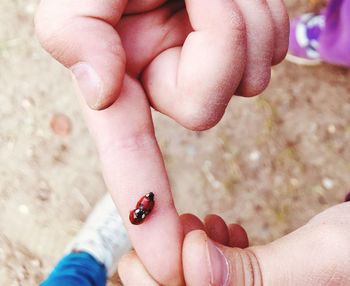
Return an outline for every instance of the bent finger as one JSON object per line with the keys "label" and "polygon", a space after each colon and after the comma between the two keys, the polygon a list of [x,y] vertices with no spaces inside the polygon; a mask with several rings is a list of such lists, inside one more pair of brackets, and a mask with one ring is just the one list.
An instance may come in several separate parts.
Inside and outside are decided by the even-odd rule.
{"label": "bent finger", "polygon": [[184,234],[185,235],[190,232],[194,230],[203,230],[205,229],[204,225],[200,219],[196,216],[191,214],[184,214],[180,216],[180,219],[183,226]]}
{"label": "bent finger", "polygon": [[174,47],[163,52],[148,66],[143,75],[142,81],[154,107],[161,112],[171,117],[184,126],[193,130],[203,130],[214,126],[222,117],[229,102],[240,82],[244,71],[246,55],[246,36],[245,25],[240,12],[234,1],[230,0],[213,1],[209,0],[187,0],[185,2],[191,25],[194,31],[188,35],[182,47]]}
{"label": "bent finger", "polygon": [[217,215],[212,214],[206,216],[204,222],[207,235],[213,240],[219,243],[224,245],[228,245],[229,241],[229,233],[228,228],[225,222],[221,217]]}
{"label": "bent finger", "polygon": [[241,225],[237,224],[231,224],[228,226],[229,236],[229,242],[228,246],[233,247],[241,248],[243,249],[248,247],[249,245],[249,241],[248,236],[245,230]]}
{"label": "bent finger", "polygon": [[289,36],[289,19],[287,11],[284,2],[281,0],[267,0],[267,3],[270,9],[273,22],[274,30],[275,34],[274,41],[274,53],[272,63],[275,65],[279,63],[284,59],[286,55],[288,50]]}
{"label": "bent finger", "polygon": [[104,0],[100,1],[90,0],[81,1],[61,0],[43,0],[40,5],[35,19],[37,35],[43,47],[55,58],[65,66],[73,71],[82,94],[90,107],[94,109],[102,109],[107,107],[113,103],[119,95],[122,86],[125,68],[125,53],[120,40],[119,36],[113,27],[119,20],[127,2],[126,0]]}
{"label": "bent finger", "polygon": [[267,86],[270,80],[271,72],[271,66],[274,50],[274,28],[270,10],[267,4],[266,0],[255,0],[251,1],[241,0],[235,0],[245,20],[247,32],[247,64],[243,78],[238,91],[238,95],[247,96],[254,96],[260,94]]}

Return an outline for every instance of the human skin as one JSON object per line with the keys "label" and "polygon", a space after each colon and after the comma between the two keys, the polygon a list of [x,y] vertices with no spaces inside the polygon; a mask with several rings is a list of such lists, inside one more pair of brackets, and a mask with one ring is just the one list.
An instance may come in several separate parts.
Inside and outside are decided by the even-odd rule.
{"label": "human skin", "polygon": [[[266,88],[270,79],[271,65],[276,64],[284,58],[288,45],[288,16],[281,0],[196,0],[176,1],[154,0],[143,1],[129,0],[42,0],[35,20],[38,38],[46,50],[72,72],[87,124],[96,143],[106,183],[120,212],[139,258],[154,279],[165,285],[181,285],[184,280],[182,273],[182,248],[184,237],[183,226],[175,208],[162,156],[155,137],[151,113],[151,107],[172,118],[185,127],[194,130],[203,130],[213,127],[221,118],[232,95],[252,96],[258,94]],[[137,201],[148,192],[154,192],[156,201],[154,209],[145,222],[138,226],[131,225],[128,216]]]}
{"label": "human skin", "polygon": [[[241,249],[236,247],[244,247],[248,242],[245,232],[241,227],[229,225],[227,228],[220,218],[214,217],[211,224],[204,227],[197,218],[185,216],[186,225],[191,224],[192,226],[185,238],[183,249],[183,269],[186,285],[191,286],[223,285],[246,286],[257,286],[261,285],[272,286],[293,286],[297,285],[306,286],[345,286],[350,285],[350,203],[348,202],[329,209],[311,219],[306,225],[282,238],[263,246],[257,246]],[[124,285],[159,285],[147,272],[135,253],[131,252],[122,258],[119,264],[119,273]],[[221,232],[213,233],[210,229],[221,223]],[[228,229],[230,232],[231,242],[226,241]]]}

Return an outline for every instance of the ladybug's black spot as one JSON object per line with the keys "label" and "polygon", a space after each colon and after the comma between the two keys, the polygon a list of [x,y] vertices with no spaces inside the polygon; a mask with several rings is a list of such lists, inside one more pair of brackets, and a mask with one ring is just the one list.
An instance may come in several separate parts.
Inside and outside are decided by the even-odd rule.
{"label": "ladybug's black spot", "polygon": [[147,198],[152,201],[154,201],[154,194],[155,193],[151,192],[147,194],[146,197]]}
{"label": "ladybug's black spot", "polygon": [[135,212],[135,219],[140,221],[144,219],[145,213],[142,209],[137,209]]}

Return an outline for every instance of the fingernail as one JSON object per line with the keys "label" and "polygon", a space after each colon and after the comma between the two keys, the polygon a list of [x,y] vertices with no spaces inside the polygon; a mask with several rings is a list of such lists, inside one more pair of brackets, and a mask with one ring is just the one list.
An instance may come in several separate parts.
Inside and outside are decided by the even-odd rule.
{"label": "fingernail", "polygon": [[207,239],[207,255],[209,263],[209,269],[211,277],[211,284],[209,285],[218,285],[222,286],[227,285],[228,279],[228,262],[222,251],[209,239]]}
{"label": "fingernail", "polygon": [[101,102],[102,82],[99,76],[93,68],[89,64],[84,62],[80,62],[71,67],[71,70],[77,85],[79,89],[81,94],[85,100],[88,105],[93,109],[99,109]]}

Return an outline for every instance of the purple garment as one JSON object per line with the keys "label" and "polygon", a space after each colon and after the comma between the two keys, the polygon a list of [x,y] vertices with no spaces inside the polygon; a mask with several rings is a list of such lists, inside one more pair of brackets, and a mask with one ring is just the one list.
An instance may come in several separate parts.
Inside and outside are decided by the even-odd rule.
{"label": "purple garment", "polygon": [[325,21],[325,27],[320,37],[319,54],[320,52],[321,59],[327,62],[344,66],[350,67],[350,0],[330,0],[324,12],[326,17]]}

